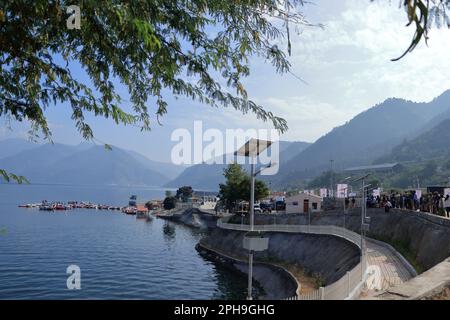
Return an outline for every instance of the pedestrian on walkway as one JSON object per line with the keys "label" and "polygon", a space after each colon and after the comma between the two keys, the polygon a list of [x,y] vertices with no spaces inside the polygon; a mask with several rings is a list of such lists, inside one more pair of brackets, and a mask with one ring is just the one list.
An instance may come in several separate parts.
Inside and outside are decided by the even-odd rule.
{"label": "pedestrian on walkway", "polygon": [[450,193],[446,195],[445,200],[445,213],[447,218],[450,218]]}
{"label": "pedestrian on walkway", "polygon": [[390,200],[386,201],[384,208],[385,208],[385,212],[387,213],[391,210],[390,209],[392,206],[391,202],[389,201]]}

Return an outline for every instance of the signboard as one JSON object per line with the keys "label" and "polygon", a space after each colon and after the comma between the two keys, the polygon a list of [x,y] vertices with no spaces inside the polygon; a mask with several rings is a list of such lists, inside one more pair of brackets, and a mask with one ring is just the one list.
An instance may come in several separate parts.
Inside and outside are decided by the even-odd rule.
{"label": "signboard", "polygon": [[380,188],[376,188],[378,189],[373,189],[372,193],[374,197],[379,197],[381,194],[381,192]]}
{"label": "signboard", "polygon": [[418,190],[415,190],[416,196],[417,194],[417,199],[420,199],[422,196],[422,191],[420,189],[416,189]]}
{"label": "signboard", "polygon": [[343,198],[347,197],[348,185],[346,184],[337,184],[337,198]]}
{"label": "signboard", "polygon": [[444,195],[450,195],[450,188],[445,188],[444,191]]}

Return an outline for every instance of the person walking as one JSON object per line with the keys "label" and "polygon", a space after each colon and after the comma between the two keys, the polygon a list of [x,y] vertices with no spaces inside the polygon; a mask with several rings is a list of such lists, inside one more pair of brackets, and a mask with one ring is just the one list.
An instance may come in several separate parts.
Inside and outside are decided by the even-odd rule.
{"label": "person walking", "polygon": [[450,218],[450,193],[446,195],[444,203],[445,205],[445,214],[447,218]]}
{"label": "person walking", "polygon": [[391,202],[388,200],[387,200],[384,206],[385,210],[386,214],[387,213],[391,210],[390,209],[392,206]]}

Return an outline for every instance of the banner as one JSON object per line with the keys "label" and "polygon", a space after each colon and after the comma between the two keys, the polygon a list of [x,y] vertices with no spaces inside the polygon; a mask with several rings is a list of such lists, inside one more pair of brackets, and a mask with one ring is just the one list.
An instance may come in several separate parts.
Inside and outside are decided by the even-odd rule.
{"label": "banner", "polygon": [[415,190],[416,196],[417,194],[417,199],[420,199],[422,196],[422,192],[419,188],[418,190]]}
{"label": "banner", "polygon": [[337,198],[343,198],[347,197],[348,192],[348,185],[346,184],[337,184]]}
{"label": "banner", "polygon": [[373,197],[381,196],[379,195],[381,195],[381,191],[380,188],[376,188],[378,189],[373,189],[373,193],[372,191]]}

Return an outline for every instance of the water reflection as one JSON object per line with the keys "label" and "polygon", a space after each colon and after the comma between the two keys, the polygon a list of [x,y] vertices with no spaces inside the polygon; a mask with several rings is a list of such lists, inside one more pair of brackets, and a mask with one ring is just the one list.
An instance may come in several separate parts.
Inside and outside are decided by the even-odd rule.
{"label": "water reflection", "polygon": [[[217,287],[214,291],[213,295],[210,299],[217,300],[242,300],[247,298],[247,280],[248,282],[247,274],[239,271],[232,266],[214,260],[204,254],[199,254],[204,260],[210,262],[214,266],[215,274],[215,279],[217,283]],[[265,295],[264,289],[260,286],[258,282],[253,281],[253,289],[252,293],[253,299],[257,299],[260,297]]]}
{"label": "water reflection", "polygon": [[176,234],[175,227],[171,222],[167,221],[164,222],[163,231],[164,239],[170,242],[173,242],[175,239]]}

